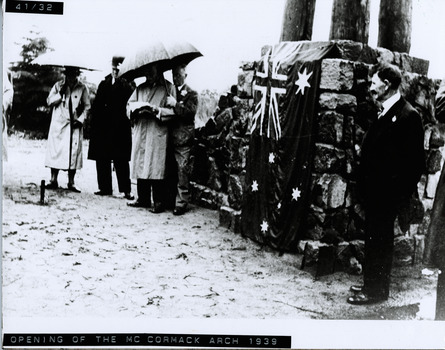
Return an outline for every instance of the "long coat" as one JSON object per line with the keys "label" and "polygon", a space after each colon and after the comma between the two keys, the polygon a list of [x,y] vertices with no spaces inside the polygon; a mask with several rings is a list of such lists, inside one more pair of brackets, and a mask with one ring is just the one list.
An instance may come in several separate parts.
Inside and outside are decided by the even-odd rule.
{"label": "long coat", "polygon": [[131,149],[132,145],[131,134],[131,127],[130,122],[126,115],[126,108],[127,102],[133,91],[133,87],[123,79],[119,78],[112,85],[112,77],[110,73],[99,85],[96,96],[91,109],[91,120],[90,141],[88,155],[88,159],[97,160],[118,160],[129,161],[131,156]]}
{"label": "long coat", "polygon": [[174,114],[173,109],[165,107],[166,98],[169,94],[176,97],[176,92],[173,84],[166,81],[156,84],[153,88],[145,83],[136,88],[128,101],[127,112],[127,116],[131,118],[139,112],[134,106],[142,102],[147,102],[153,105],[160,106],[162,122],[153,116],[146,117],[141,112],[135,119],[133,134],[133,144],[131,158],[131,178],[136,179],[148,179],[155,180],[164,179],[166,175],[166,163],[167,153],[168,131],[167,119]]}
{"label": "long coat", "polygon": [[[90,108],[89,90],[83,83],[77,82],[72,91],[68,86],[65,96],[59,93],[64,81],[59,81],[52,88],[47,99],[47,103],[52,109],[52,115],[48,137],[45,166],[61,170],[73,170],[82,168],[82,151],[83,131],[82,127],[73,128],[73,123],[76,119],[83,124]],[[77,116],[77,110],[83,111]]]}
{"label": "long coat", "polygon": [[415,109],[401,97],[388,111],[385,115],[373,123],[365,136],[362,146],[358,182],[360,191],[368,207],[387,205],[392,208],[397,206],[404,200],[410,197],[414,192],[421,176],[425,169],[424,138],[424,133],[421,118]]}

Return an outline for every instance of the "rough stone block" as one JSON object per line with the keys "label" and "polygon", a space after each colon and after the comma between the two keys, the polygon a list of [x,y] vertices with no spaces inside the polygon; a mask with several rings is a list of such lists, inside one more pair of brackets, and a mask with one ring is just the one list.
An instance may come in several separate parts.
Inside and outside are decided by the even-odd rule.
{"label": "rough stone block", "polygon": [[345,146],[350,147],[352,148],[354,144],[354,129],[355,125],[353,116],[345,116],[344,119],[344,127],[343,138],[343,142]]}
{"label": "rough stone block", "polygon": [[224,111],[214,118],[215,126],[215,134],[220,133],[225,126],[228,126],[233,118],[232,111],[230,108],[226,108]]}
{"label": "rough stone block", "polygon": [[337,91],[347,91],[352,89],[354,82],[354,65],[352,61],[350,61],[339,59],[326,59],[322,61],[321,67],[320,88],[321,89]]}
{"label": "rough stone block", "polygon": [[415,248],[414,238],[409,236],[399,236],[394,239],[394,266],[408,266],[413,264],[413,260],[414,256]]}
{"label": "rough stone block", "polygon": [[347,112],[347,114],[355,114],[356,109],[357,105],[357,100],[354,95],[346,94],[342,94],[330,92],[325,92],[320,94],[319,103],[321,109],[327,109]]}
{"label": "rough stone block", "polygon": [[343,133],[344,115],[340,114],[333,111],[326,111],[320,113],[319,118],[318,128],[317,142],[330,144],[337,145],[341,143],[343,139]]}
{"label": "rough stone block", "polygon": [[440,178],[440,172],[438,172],[434,174],[429,174],[427,177],[427,181],[425,191],[425,196],[428,198],[434,198],[436,191],[437,186]]}
{"label": "rough stone block", "polygon": [[345,169],[345,153],[343,150],[336,148],[332,145],[316,143],[315,147],[314,168],[315,172],[322,173],[342,173]]}
{"label": "rough stone block", "polygon": [[377,60],[379,64],[394,64],[395,62],[395,56],[393,52],[385,48],[379,47],[377,49],[376,47],[377,55]]}
{"label": "rough stone block", "polygon": [[[429,141],[429,147],[430,149],[439,148],[445,145],[445,135],[439,131],[438,127],[434,126],[430,129],[430,135],[428,139],[425,140]],[[426,133],[425,131],[425,136],[427,136]]]}
{"label": "rough stone block", "polygon": [[318,199],[317,197],[317,205],[324,208],[329,208],[329,209],[341,207],[345,203],[345,199],[347,184],[345,180],[341,176],[334,174],[324,174],[316,181],[316,189],[314,188],[315,192],[320,194]]}
{"label": "rough stone block", "polygon": [[401,53],[400,56],[401,65],[401,69],[406,71],[415,73],[423,75],[428,75],[429,63],[429,61],[424,59],[414,57],[409,55],[405,53]]}
{"label": "rough stone block", "polygon": [[352,174],[357,167],[357,165],[355,161],[354,153],[352,149],[347,149],[345,150],[346,160],[346,173],[348,174]]}
{"label": "rough stone block", "polygon": [[253,82],[254,78],[254,70],[245,70],[238,73],[238,83],[237,88],[238,91],[236,96],[244,98],[253,96],[252,89]]}
{"label": "rough stone block", "polygon": [[219,222],[220,226],[224,227],[236,233],[241,233],[241,211],[238,211],[226,206],[221,206],[219,210]]}
{"label": "rough stone block", "polygon": [[297,253],[302,254],[304,253],[305,247],[308,242],[308,240],[300,240],[297,245]]}
{"label": "rough stone block", "polygon": [[329,245],[315,241],[308,241],[306,245],[305,246],[304,254],[302,264],[302,268],[316,264],[318,257],[320,247],[326,247]]}
{"label": "rough stone block", "polygon": [[423,235],[414,235],[415,248],[414,259],[414,263],[415,265],[420,264],[423,262],[423,258],[425,249],[425,236]]}
{"label": "rough stone block", "polygon": [[208,187],[212,189],[217,191],[221,191],[222,187],[221,177],[221,173],[217,165],[214,157],[209,157],[208,159],[209,165],[208,163],[209,174],[209,178],[207,184]]}
{"label": "rough stone block", "polygon": [[241,208],[243,196],[243,188],[240,176],[236,175],[230,175],[229,177],[228,190],[228,197],[229,203],[231,207],[237,210],[240,210]]}
{"label": "rough stone block", "polygon": [[240,69],[244,70],[242,71],[254,70],[256,66],[256,65],[255,61],[242,61],[240,64]]}
{"label": "rough stone block", "polygon": [[[324,227],[331,229],[337,232],[337,236],[341,239],[346,236],[350,220],[350,214],[348,209],[339,209],[329,213],[326,217],[326,221]],[[331,199],[332,204],[336,204],[335,209],[344,205],[346,194],[346,182],[340,178],[340,180],[333,180],[338,183],[334,183],[334,186],[337,186],[335,190],[336,191],[335,198]]]}
{"label": "rough stone block", "polygon": [[335,271],[336,255],[336,248],[330,244],[326,246],[320,246],[318,255],[316,275],[318,277],[331,274]]}
{"label": "rough stone block", "polygon": [[241,172],[244,167],[246,163],[247,153],[246,147],[244,145],[244,139],[236,136],[230,137],[229,146],[230,153],[229,160],[229,168],[232,173],[237,173]]}
{"label": "rough stone block", "polygon": [[377,59],[377,54],[376,50],[365,44],[349,40],[335,40],[338,50],[340,58],[347,60],[354,61],[358,61],[363,62],[369,64],[375,64]]}
{"label": "rough stone block", "polygon": [[351,246],[351,252],[354,257],[359,261],[359,263],[363,264],[364,260],[364,247],[365,245],[363,240],[354,240],[349,242]]}
{"label": "rough stone block", "polygon": [[304,237],[310,240],[318,241],[322,238],[323,234],[323,228],[321,225],[317,224],[309,226]]}
{"label": "rough stone block", "polygon": [[349,267],[350,258],[353,256],[352,251],[349,242],[340,242],[337,247],[336,255],[337,265],[338,266],[347,271]]}
{"label": "rough stone block", "polygon": [[428,157],[427,162],[427,173],[429,174],[433,174],[441,170],[442,160],[442,153],[438,150],[431,150]]}

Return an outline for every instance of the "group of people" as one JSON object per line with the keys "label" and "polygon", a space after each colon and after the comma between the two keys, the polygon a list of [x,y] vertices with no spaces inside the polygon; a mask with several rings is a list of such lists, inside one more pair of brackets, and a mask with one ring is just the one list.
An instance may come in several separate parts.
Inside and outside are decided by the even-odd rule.
{"label": "group of people", "polygon": [[[190,149],[193,143],[194,119],[198,102],[198,94],[185,83],[187,75],[186,66],[182,65],[172,68],[174,85],[164,79],[163,73],[156,64],[150,65],[146,72],[146,81],[135,89],[118,75],[118,66],[123,58],[113,58],[112,73],[100,84],[92,107],[91,132],[89,158],[96,161],[99,190],[96,195],[112,195],[111,178],[111,161],[115,167],[120,192],[128,199],[132,199],[130,177],[137,180],[137,200],[128,202],[128,206],[148,208],[154,213],[159,213],[171,206],[176,216],[186,212],[189,196]],[[362,285],[351,286],[352,295],[346,301],[351,304],[362,305],[383,301],[389,298],[390,275],[394,244],[394,223],[399,209],[415,192],[421,176],[425,170],[424,131],[420,115],[401,95],[399,89],[402,79],[401,72],[394,66],[379,67],[372,78],[370,92],[381,109],[377,119],[372,123],[363,140],[358,177],[358,188],[365,212],[365,256]],[[51,168],[52,176],[48,188],[57,188],[58,169],[68,170],[68,189],[78,192],[74,184],[75,170],[81,167],[82,124],[90,107],[87,88],[76,79],[80,70],[68,67],[65,72],[66,80],[55,84],[48,98],[48,104],[54,107],[49,136],[46,165]]]}
{"label": "group of people", "polygon": [[[145,69],[146,81],[138,86],[119,76],[119,66],[125,58],[114,56],[112,60],[111,73],[99,84],[94,103],[90,104],[88,88],[78,79],[81,69],[74,67],[65,67],[65,79],[56,83],[51,90],[47,100],[49,106],[53,108],[48,140],[48,144],[45,165],[51,169],[51,181],[45,186],[49,189],[58,189],[58,170],[68,170],[68,191],[81,192],[74,184],[76,170],[82,168],[82,153],[83,125],[89,111],[91,112],[90,139],[88,158],[96,162],[97,179],[99,191],[94,194],[101,196],[112,195],[112,166],[115,169],[119,192],[131,202],[126,203],[132,207],[150,208],[152,213],[159,213],[171,208],[174,215],[182,215],[187,211],[190,198],[189,176],[191,169],[190,154],[194,139],[194,119],[198,104],[198,93],[186,84],[187,68],[186,64],[179,64],[172,68],[173,84],[165,80],[161,67],[154,62]],[[131,179],[137,180],[137,199],[131,194]]]}

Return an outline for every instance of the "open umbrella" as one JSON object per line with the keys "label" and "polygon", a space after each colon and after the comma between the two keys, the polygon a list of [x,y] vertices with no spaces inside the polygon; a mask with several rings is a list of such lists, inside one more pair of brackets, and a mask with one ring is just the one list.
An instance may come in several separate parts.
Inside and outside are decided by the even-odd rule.
{"label": "open umbrella", "polygon": [[67,66],[80,68],[81,69],[93,71],[94,70],[101,70],[100,68],[94,67],[85,55],[83,55],[77,51],[72,51],[59,50],[47,52],[41,55],[34,59],[31,63],[41,65],[47,65],[61,67],[67,67]]}
{"label": "open umbrella", "polygon": [[127,55],[125,60],[120,68],[120,75],[128,79],[133,79],[139,77],[144,76],[147,66],[154,63],[158,63],[163,71],[166,71],[179,64],[187,64],[196,58],[202,56],[201,52],[198,49],[188,42],[184,41],[156,41],[144,45],[136,50],[131,54]]}

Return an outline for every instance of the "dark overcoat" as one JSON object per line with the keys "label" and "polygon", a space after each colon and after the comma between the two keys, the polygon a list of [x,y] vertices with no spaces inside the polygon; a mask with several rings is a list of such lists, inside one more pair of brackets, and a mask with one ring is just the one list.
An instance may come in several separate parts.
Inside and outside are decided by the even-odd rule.
{"label": "dark overcoat", "polygon": [[424,132],[422,121],[418,113],[402,96],[389,110],[386,114],[373,123],[365,135],[361,151],[361,160],[358,179],[359,189],[365,204],[365,209],[373,209],[377,207],[385,211],[384,206],[395,208],[412,195],[416,189],[421,176],[425,169]]}
{"label": "dark overcoat", "polygon": [[88,159],[97,160],[115,160],[130,161],[132,144],[131,133],[131,125],[126,113],[126,108],[127,102],[134,89],[127,81],[118,77],[113,85],[111,73],[100,83],[97,92],[91,111],[91,126]]}

